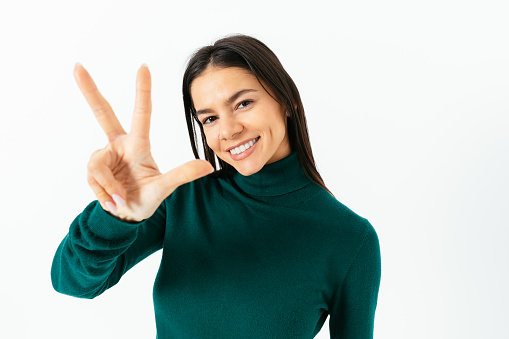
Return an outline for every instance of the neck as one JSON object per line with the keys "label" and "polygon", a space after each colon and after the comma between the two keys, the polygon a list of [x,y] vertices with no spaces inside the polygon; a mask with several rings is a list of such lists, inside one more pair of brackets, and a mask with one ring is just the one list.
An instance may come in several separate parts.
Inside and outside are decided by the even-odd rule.
{"label": "neck", "polygon": [[238,187],[248,194],[258,196],[274,196],[286,194],[302,188],[307,185],[312,181],[306,174],[300,163],[298,152],[292,152],[287,156],[277,161],[265,165],[260,171],[248,176],[244,176],[237,171],[232,167],[233,170],[231,176],[232,179]]}

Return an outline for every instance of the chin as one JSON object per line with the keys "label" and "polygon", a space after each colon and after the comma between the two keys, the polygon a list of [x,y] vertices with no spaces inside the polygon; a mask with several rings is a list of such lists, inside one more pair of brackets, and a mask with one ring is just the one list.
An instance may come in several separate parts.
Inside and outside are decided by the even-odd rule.
{"label": "chin", "polygon": [[236,168],[236,169],[241,175],[245,176],[249,176],[255,173],[256,173],[256,171],[244,170],[240,168]]}
{"label": "chin", "polygon": [[259,166],[250,166],[242,165],[234,166],[232,165],[238,172],[244,176],[249,176],[253,174],[258,172],[263,166],[259,168],[257,167]]}
{"label": "chin", "polygon": [[[243,161],[237,162],[233,160],[232,159],[228,153],[226,157],[226,159],[218,157],[219,158],[227,163],[231,166],[236,169],[237,172],[244,176],[249,176],[261,170],[262,169],[264,164],[263,163],[260,167],[260,164],[255,164],[255,158],[252,159],[252,160],[248,158]],[[216,155],[218,154],[217,152]],[[247,161],[250,160],[252,161]]]}

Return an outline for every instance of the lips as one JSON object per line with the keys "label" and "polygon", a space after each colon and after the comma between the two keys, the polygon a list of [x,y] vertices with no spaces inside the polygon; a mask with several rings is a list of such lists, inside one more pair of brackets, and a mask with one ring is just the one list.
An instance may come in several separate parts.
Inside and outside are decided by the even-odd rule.
{"label": "lips", "polygon": [[226,152],[230,151],[230,150],[245,144],[254,139],[259,137],[258,135],[257,137],[253,137],[245,140],[235,145],[230,147],[225,150]]}
{"label": "lips", "polygon": [[[257,140],[253,143],[253,145],[246,149],[246,150],[236,154],[231,153],[236,151],[231,149],[228,153],[230,156],[232,160],[236,162],[241,161],[249,157],[255,152],[257,147],[258,141],[261,137],[258,137],[253,140]],[[245,147],[241,145],[240,148],[236,148],[240,150],[241,150]]]}

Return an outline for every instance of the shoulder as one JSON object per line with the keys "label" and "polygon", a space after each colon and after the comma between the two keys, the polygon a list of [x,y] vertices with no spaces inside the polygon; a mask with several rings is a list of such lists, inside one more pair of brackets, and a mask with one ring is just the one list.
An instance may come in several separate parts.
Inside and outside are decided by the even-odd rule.
{"label": "shoulder", "polygon": [[372,227],[368,220],[342,202],[332,195],[326,190],[317,184],[312,184],[310,188],[310,197],[309,201],[310,207],[318,209],[326,217],[332,221],[333,220],[335,225],[339,226],[342,225],[347,225],[351,227],[356,227],[361,229],[363,234],[367,229]]}
{"label": "shoulder", "polygon": [[207,175],[192,181],[184,184],[177,187],[171,195],[166,198],[167,202],[178,200],[187,200],[192,199],[193,201],[197,197],[204,199],[211,196],[215,196],[217,192],[221,190],[221,186],[225,186],[225,178],[216,171],[216,172]]}
{"label": "shoulder", "polygon": [[331,238],[329,240],[339,246],[349,247],[353,250],[360,247],[364,243],[365,239],[369,237],[370,239],[377,238],[376,230],[367,218],[363,216],[339,200],[322,187],[314,183],[310,188],[310,192],[308,201],[306,208],[312,209],[318,212],[320,219],[320,229]]}

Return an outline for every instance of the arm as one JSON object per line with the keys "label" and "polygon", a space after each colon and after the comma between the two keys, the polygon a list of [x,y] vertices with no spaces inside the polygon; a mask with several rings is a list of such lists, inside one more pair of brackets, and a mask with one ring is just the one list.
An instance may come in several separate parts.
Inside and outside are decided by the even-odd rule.
{"label": "arm", "polygon": [[353,339],[372,339],[373,337],[375,312],[376,308],[381,277],[381,261],[379,241],[375,229],[368,222],[368,227],[363,241],[341,285],[339,285],[332,302],[329,322],[330,334],[330,338]]}
{"label": "arm", "polygon": [[116,284],[125,272],[149,255],[160,249],[163,245],[166,222],[166,204],[169,196],[180,186],[212,173],[215,168],[206,160],[196,159],[183,164],[164,174],[160,172],[150,152],[149,132],[152,105],[151,98],[151,74],[145,64],[138,71],[136,81],[136,97],[131,130],[127,135],[106,99],[101,95],[89,73],[79,64],[75,64],[74,75],[79,87],[108,138],[108,144],[102,149],[95,151],[92,155],[87,166],[87,180],[98,199],[87,206],[83,212],[72,222],[68,233],[59,246],[52,262],[51,277],[54,289],[61,293],[83,298],[94,298]]}
{"label": "arm", "polygon": [[166,222],[165,200],[158,208],[152,216],[140,222],[134,223],[122,221],[105,211],[96,199],[86,207],[83,212],[74,219],[70,226],[69,231],[60,244],[53,259],[51,270],[51,278],[54,289],[61,293],[81,298],[93,298],[101,294],[107,289],[115,285],[126,272],[139,262],[162,247]]}

